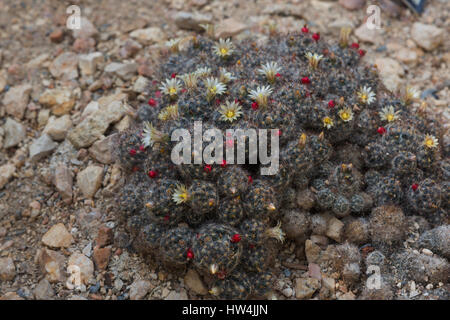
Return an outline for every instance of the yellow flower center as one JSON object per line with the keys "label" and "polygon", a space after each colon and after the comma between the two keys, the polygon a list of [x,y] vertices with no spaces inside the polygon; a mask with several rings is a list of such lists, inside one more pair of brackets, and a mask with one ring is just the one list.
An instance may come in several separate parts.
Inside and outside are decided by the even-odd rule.
{"label": "yellow flower center", "polygon": [[228,110],[226,113],[226,117],[229,118],[233,118],[235,115],[235,111],[233,110]]}
{"label": "yellow flower center", "polygon": [[346,111],[343,111],[340,116],[342,116],[340,117],[344,120],[348,120],[350,118],[350,114]]}
{"label": "yellow flower center", "polygon": [[434,143],[433,139],[429,138],[425,140],[425,145],[428,147],[433,147],[434,145]]}
{"label": "yellow flower center", "polygon": [[328,117],[325,117],[323,120],[324,124],[327,126],[332,125],[333,123],[332,119]]}
{"label": "yellow flower center", "polygon": [[188,199],[188,195],[187,192],[184,192],[180,194],[180,198],[184,201],[185,201]]}
{"label": "yellow flower center", "polygon": [[226,55],[228,53],[228,49],[226,48],[221,48],[220,51],[222,55]]}
{"label": "yellow flower center", "polygon": [[172,95],[176,94],[177,91],[175,87],[174,89],[173,87],[169,89],[169,93]]}
{"label": "yellow flower center", "polygon": [[386,117],[387,121],[390,122],[394,120],[395,118],[394,114],[388,114]]}
{"label": "yellow flower center", "polygon": [[215,94],[217,90],[218,89],[214,86],[215,87],[212,87],[209,89],[210,93]]}
{"label": "yellow flower center", "polygon": [[367,94],[363,93],[362,95],[361,93],[361,99],[362,101],[366,101],[367,99]]}

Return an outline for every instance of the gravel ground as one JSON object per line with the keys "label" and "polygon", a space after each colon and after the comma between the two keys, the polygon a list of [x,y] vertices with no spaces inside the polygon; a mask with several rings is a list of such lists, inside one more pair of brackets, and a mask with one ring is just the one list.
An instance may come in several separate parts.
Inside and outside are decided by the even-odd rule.
{"label": "gravel ground", "polygon": [[[432,111],[440,115],[448,133],[449,122],[450,83],[448,78],[450,62],[450,44],[448,40],[450,4],[445,0],[431,0],[421,18],[389,1],[376,1],[382,8],[382,29],[373,31],[364,28],[366,0],[315,1],[305,0],[280,1],[146,0],[12,1],[0,0],[0,299],[210,299],[207,288],[195,271],[189,270],[185,276],[179,276],[149,264],[126,247],[127,237],[117,220],[114,195],[123,182],[121,168],[115,164],[107,147],[114,133],[126,129],[133,119],[133,111],[148,100],[144,90],[146,83],[153,80],[153,71],[158,63],[158,53],[167,39],[191,37],[203,22],[218,23],[217,36],[238,39],[253,37],[265,42],[271,24],[280,32],[298,30],[306,23],[324,39],[337,38],[341,27],[352,26],[351,38],[367,51],[366,62],[377,65],[385,85],[395,92],[408,84],[421,90],[423,99]],[[422,276],[417,271],[404,275],[405,264],[392,265],[390,283],[395,283],[395,290],[381,288],[374,297],[365,286],[352,286],[334,270],[317,262],[316,256],[326,255],[328,246],[336,243],[325,237],[316,237],[303,247],[287,241],[272,270],[278,279],[273,289],[276,299],[346,299],[369,298],[408,299],[448,299],[448,275],[433,278],[427,269],[439,264],[448,265],[448,256],[439,257],[419,241],[419,236],[429,228],[424,221],[411,219],[404,247],[418,259],[426,260]],[[80,5],[83,27],[81,33],[66,29],[66,8],[71,4]],[[81,285],[74,289],[70,284],[70,266],[75,264],[81,269]],[[368,244],[361,249],[362,259],[376,259]],[[104,110],[114,100],[119,104],[117,110]],[[368,276],[361,272],[362,285]],[[444,232],[449,238],[448,227]]]}

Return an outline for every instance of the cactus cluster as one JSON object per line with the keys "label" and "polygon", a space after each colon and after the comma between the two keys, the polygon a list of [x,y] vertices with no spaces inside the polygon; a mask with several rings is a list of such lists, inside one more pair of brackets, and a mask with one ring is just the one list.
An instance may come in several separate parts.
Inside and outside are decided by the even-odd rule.
{"label": "cactus cluster", "polygon": [[[362,229],[381,243],[401,240],[402,232],[386,233],[384,226],[396,228],[388,224],[403,221],[405,214],[419,214],[432,221],[443,221],[449,206],[448,199],[449,163],[442,159],[440,128],[430,117],[424,105],[417,111],[411,106],[418,96],[412,87],[395,95],[384,88],[374,66],[367,66],[360,62],[365,52],[355,43],[349,44],[346,38],[335,44],[326,42],[305,26],[300,32],[288,35],[274,35],[264,44],[248,41],[237,44],[228,39],[216,41],[202,36],[194,37],[181,51],[178,40],[171,41],[161,60],[159,79],[148,88],[149,102],[138,109],[136,126],[120,135],[114,146],[117,158],[129,173],[127,181],[117,198],[118,210],[134,240],[134,248],[167,266],[176,269],[194,268],[206,279],[210,279],[210,293],[220,298],[243,299],[253,295],[264,297],[270,292],[273,277],[270,268],[286,236],[293,240],[325,231],[321,217],[330,215],[340,219],[355,218],[345,229],[349,233]],[[177,127],[193,131],[193,121],[202,120],[204,131],[212,128],[277,129],[280,147],[279,172],[274,175],[260,175],[261,164],[227,164],[225,159],[220,163],[187,164],[175,165],[169,156],[176,142],[171,141],[171,135]],[[369,239],[357,235],[345,237],[349,242],[364,243]],[[230,141],[224,136],[224,151]],[[246,157],[250,158],[250,151],[246,147]]]}

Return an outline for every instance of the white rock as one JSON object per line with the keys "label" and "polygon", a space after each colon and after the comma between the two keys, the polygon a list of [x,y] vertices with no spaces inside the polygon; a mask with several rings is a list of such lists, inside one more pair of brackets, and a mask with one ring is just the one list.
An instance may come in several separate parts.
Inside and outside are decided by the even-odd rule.
{"label": "white rock", "polygon": [[378,58],[374,61],[377,66],[384,85],[390,90],[394,92],[396,91],[401,83],[400,77],[404,75],[404,71],[402,66],[395,60],[390,58]]}
{"label": "white rock", "polygon": [[32,162],[35,162],[47,156],[53,152],[56,148],[59,145],[51,139],[49,135],[48,135],[44,133],[30,145],[29,150],[29,155]]}
{"label": "white rock", "polygon": [[120,278],[116,278],[114,282],[114,288],[118,291],[120,291],[122,288],[124,284],[122,280]]}
{"label": "white rock", "polygon": [[378,44],[382,42],[381,33],[381,31],[377,29],[368,29],[366,23],[364,23],[354,31],[355,36],[361,41],[376,44]]}
{"label": "white rock", "polygon": [[295,290],[296,298],[301,299],[307,299],[311,298],[314,293],[320,288],[320,282],[318,279],[312,278],[297,278],[295,284]]}
{"label": "white rock", "polygon": [[102,182],[103,174],[103,167],[91,165],[82,171],[78,173],[77,178],[77,184],[83,194],[85,198],[92,198],[100,187]]}
{"label": "white rock", "polygon": [[421,47],[426,50],[430,51],[436,48],[443,42],[445,34],[444,30],[431,25],[424,24],[419,22],[413,24],[411,31],[411,36],[414,41]]}
{"label": "white rock", "polygon": [[65,80],[72,80],[78,78],[78,72],[77,68],[78,64],[78,55],[72,52],[64,52],[55,59],[53,61],[49,67],[50,72],[55,78]]}
{"label": "white rock", "polygon": [[169,293],[165,299],[166,300],[186,300],[188,299],[186,291],[183,288],[180,292],[172,291]]}
{"label": "white rock", "polygon": [[418,58],[418,54],[417,53],[414,49],[406,48],[400,48],[395,54],[395,58],[400,61],[408,64],[417,62]]}
{"label": "white rock", "polygon": [[164,33],[160,28],[156,27],[150,27],[148,28],[135,30],[130,33],[130,37],[134,38],[135,39],[140,43],[144,45],[150,45],[150,44],[162,42],[165,38],[165,34]]}
{"label": "white rock", "polygon": [[32,90],[32,86],[28,84],[23,84],[17,86],[11,87],[5,95],[3,99],[3,104],[6,110],[6,113],[11,115],[19,119],[22,119],[28,104],[30,94]]}
{"label": "white rock", "polygon": [[50,228],[44,235],[42,239],[43,244],[49,247],[56,248],[62,248],[62,247],[66,248],[70,246],[73,240],[73,238],[66,228],[63,223],[58,223]]}
{"label": "white rock", "polygon": [[80,274],[80,282],[86,285],[88,284],[90,279],[93,278],[94,274],[94,265],[92,261],[87,257],[83,254],[76,252],[70,256],[70,257],[68,261],[68,268],[71,266],[76,266],[74,267],[79,268]]}
{"label": "white rock", "polygon": [[73,30],[73,34],[74,38],[87,38],[96,36],[98,33],[98,31],[92,23],[86,18],[82,16],[81,16],[80,20],[81,28],[79,29],[75,29]]}
{"label": "white rock", "polygon": [[293,289],[289,287],[288,287],[284,289],[283,290],[282,292],[284,296],[288,297],[288,298],[292,296],[293,293]]}
{"label": "white rock", "polygon": [[77,148],[88,147],[102,136],[109,126],[110,124],[115,123],[123,117],[127,110],[123,100],[113,101],[103,107],[99,99],[99,109],[91,114],[82,121],[72,130],[68,133],[68,138],[73,145]]}
{"label": "white rock", "polygon": [[131,301],[132,300],[140,300],[144,298],[153,286],[150,281],[144,280],[135,280],[130,287],[130,292],[129,292]]}
{"label": "white rock", "polygon": [[140,93],[144,92],[147,88],[149,84],[149,80],[145,77],[143,76],[139,76],[133,86],[133,91]]}
{"label": "white rock", "polygon": [[118,76],[123,79],[125,80],[129,80],[130,79],[136,74],[138,66],[136,63],[121,63],[113,62],[109,64],[104,69],[105,73],[111,73]]}
{"label": "white rock", "polygon": [[87,54],[83,54],[79,56],[79,67],[82,74],[86,76],[93,75],[96,70],[98,66],[104,62],[104,57],[102,53],[100,52],[94,52]]}
{"label": "white rock", "polygon": [[91,257],[92,253],[92,242],[90,242],[83,248],[82,252],[85,256],[90,257]]}
{"label": "white rock", "polygon": [[15,146],[17,146],[21,141],[25,139],[26,135],[26,130],[24,126],[20,123],[8,117],[3,127],[4,131],[4,136],[3,147],[5,148],[9,148]]}
{"label": "white rock", "polygon": [[53,116],[49,119],[47,124],[43,132],[48,134],[52,139],[56,141],[60,141],[64,140],[68,132],[72,126],[72,121],[69,115],[64,115],[61,117],[57,118]]}
{"label": "white rock", "polygon": [[99,105],[98,101],[92,101],[88,103],[88,104],[84,109],[82,113],[81,118],[83,119],[90,115],[91,114],[95,113],[94,112],[99,110]]}
{"label": "white rock", "polygon": [[48,109],[41,109],[38,114],[38,124],[39,128],[41,128],[45,126],[50,116],[50,110]]}
{"label": "white rock", "polygon": [[343,222],[342,222],[338,219],[332,216],[328,222],[328,224],[326,234],[326,236],[338,242],[340,242],[341,241],[344,224]]}

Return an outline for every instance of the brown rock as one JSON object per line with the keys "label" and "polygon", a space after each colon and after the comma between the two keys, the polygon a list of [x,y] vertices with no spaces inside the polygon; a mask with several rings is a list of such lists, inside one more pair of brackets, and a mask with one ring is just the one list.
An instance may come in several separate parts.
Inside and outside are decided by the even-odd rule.
{"label": "brown rock", "polygon": [[188,288],[195,292],[195,293],[200,295],[204,295],[208,294],[208,290],[204,284],[198,273],[193,269],[189,269],[184,278],[184,282]]}
{"label": "brown rock", "polygon": [[96,240],[96,245],[100,247],[103,247],[112,243],[114,236],[113,231],[112,229],[105,226],[103,226],[99,228]]}
{"label": "brown rock", "polygon": [[49,36],[50,40],[55,43],[59,43],[63,41],[64,39],[64,34],[63,30],[58,28],[59,29],[55,29]]}
{"label": "brown rock", "polygon": [[73,240],[73,239],[71,235],[67,230],[63,223],[58,223],[50,228],[43,237],[42,241],[46,246],[56,248],[60,248],[62,247],[66,248],[70,246]]}
{"label": "brown rock", "polygon": [[146,64],[140,64],[138,68],[138,74],[147,77],[152,77],[153,73],[153,70]]}
{"label": "brown rock", "polygon": [[321,271],[320,266],[314,263],[309,263],[308,266],[308,273],[309,277],[314,278],[320,280],[321,280]]}
{"label": "brown rock", "polygon": [[43,278],[37,285],[33,290],[33,294],[36,300],[51,300],[54,296],[54,291],[50,283],[47,279]]}
{"label": "brown rock", "polygon": [[137,42],[131,39],[127,39],[124,44],[120,47],[119,52],[120,56],[125,59],[133,57],[141,48],[142,50],[142,45],[141,45]]}
{"label": "brown rock", "polygon": [[9,257],[6,258],[0,258],[0,280],[5,281],[9,281],[13,280],[16,274],[16,270],[13,259]]}
{"label": "brown rock", "polygon": [[1,166],[0,167],[0,189],[2,189],[10,180],[13,176],[16,170],[16,167],[12,164],[6,164]]}
{"label": "brown rock", "polygon": [[366,0],[339,0],[339,4],[345,8],[349,10],[354,10],[361,9],[365,6],[366,2]]}
{"label": "brown rock", "polygon": [[21,297],[15,292],[6,292],[2,297],[1,295],[0,300],[23,300],[25,299]]}
{"label": "brown rock", "polygon": [[305,241],[305,254],[308,262],[311,263],[315,263],[319,260],[321,252],[322,251],[320,247],[312,242],[312,241],[308,239],[308,240]]}
{"label": "brown rock", "polygon": [[175,17],[175,24],[181,29],[198,31],[202,31],[204,29],[199,25],[204,24],[208,24],[213,22],[213,19],[211,15],[207,15],[198,13],[186,12],[178,12]]}
{"label": "brown rock", "polygon": [[39,265],[42,273],[45,275],[46,279],[52,283],[60,282],[65,280],[65,273],[63,269],[65,258],[61,253],[51,250],[44,248],[45,249],[40,249],[37,255],[37,262]]}
{"label": "brown rock", "polygon": [[100,162],[105,164],[109,164],[113,162],[113,158],[111,150],[111,147],[112,143],[117,135],[118,134],[114,134],[99,140],[93,144],[89,150],[90,155],[95,159]]}
{"label": "brown rock", "polygon": [[96,42],[93,38],[81,38],[75,40],[72,47],[73,51],[77,52],[78,53],[86,53],[90,51],[91,49],[95,48]]}
{"label": "brown rock", "polygon": [[102,270],[106,269],[107,265],[108,265],[111,254],[111,249],[110,247],[100,248],[96,247],[93,251],[93,258],[95,265],[97,269]]}
{"label": "brown rock", "polygon": [[218,26],[215,34],[216,38],[228,38],[236,35],[247,29],[247,25],[233,18],[230,18],[223,20]]}
{"label": "brown rock", "polygon": [[75,104],[75,98],[72,94],[71,90],[63,88],[59,89],[47,89],[43,92],[39,98],[39,103],[43,104],[44,106],[52,108],[52,113],[56,115],[63,115],[69,113]]}
{"label": "brown rock", "polygon": [[340,242],[341,241],[344,224],[345,223],[341,222],[338,218],[332,217],[328,222],[327,233],[326,231],[326,236],[338,242]]}

